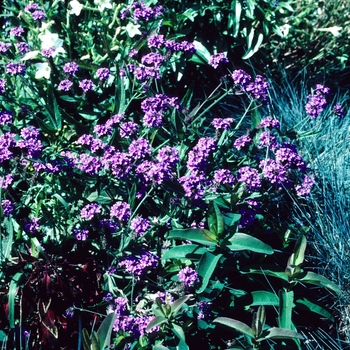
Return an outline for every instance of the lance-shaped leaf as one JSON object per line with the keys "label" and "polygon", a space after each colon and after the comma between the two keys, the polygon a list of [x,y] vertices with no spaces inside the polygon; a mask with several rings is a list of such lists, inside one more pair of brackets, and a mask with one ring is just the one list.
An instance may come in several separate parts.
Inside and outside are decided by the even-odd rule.
{"label": "lance-shaped leaf", "polygon": [[200,259],[203,253],[207,251],[207,248],[200,246],[196,244],[188,244],[184,245],[176,246],[168,250],[162,255],[162,259],[166,260],[169,259],[185,259],[183,258],[192,259]]}
{"label": "lance-shaped leaf", "polygon": [[259,337],[263,329],[264,324],[266,319],[265,308],[264,306],[259,306],[258,310],[254,313],[253,318],[252,325],[252,329],[254,333],[256,338]]}
{"label": "lance-shaped leaf", "polygon": [[279,304],[279,299],[277,295],[271,292],[262,290],[260,291],[254,291],[250,294],[252,299],[252,302],[248,305],[245,307],[248,308],[255,306],[263,305],[266,306],[278,306]]}
{"label": "lance-shaped leaf", "polygon": [[166,317],[162,316],[156,316],[156,317],[152,319],[149,323],[146,328],[146,332],[152,331],[151,330],[155,327],[160,326],[160,325],[165,323],[169,321],[168,320]]}
{"label": "lance-shaped leaf", "polygon": [[293,278],[294,276],[298,275],[301,271],[301,266],[304,261],[305,256],[305,252],[307,244],[306,237],[302,234],[298,239],[296,243],[292,254],[288,260],[287,265],[287,267],[285,271],[288,276]]}
{"label": "lance-shaped leaf", "polygon": [[174,301],[171,305],[171,313],[172,315],[176,315],[177,313],[182,307],[190,298],[193,295],[186,295]]}
{"label": "lance-shaped leaf", "polygon": [[208,224],[209,230],[215,234],[217,236],[221,235],[223,233],[224,229],[224,220],[219,208],[215,202],[210,202],[208,208]]}
{"label": "lance-shaped leaf", "polygon": [[166,236],[167,239],[177,239],[188,240],[205,245],[210,246],[216,246],[216,235],[212,232],[208,230],[202,229],[177,229],[175,230],[171,230]]}
{"label": "lance-shaped leaf", "polygon": [[330,312],[319,305],[312,302],[304,298],[303,299],[299,299],[295,301],[296,306],[299,308],[306,309],[313,312],[318,314],[333,321],[334,321],[334,317],[333,316]]}
{"label": "lance-shaped leaf", "polygon": [[197,293],[202,293],[205,289],[206,288],[220,258],[221,258],[222,254],[220,254],[216,255],[209,252],[205,252],[202,256],[199,262],[197,270],[198,275],[202,278],[202,283],[201,287],[197,290]]}
{"label": "lance-shaped leaf", "polygon": [[255,336],[252,328],[249,327],[249,326],[242,322],[237,320],[225,317],[218,317],[212,322],[214,323],[218,323],[234,329],[252,338],[256,337]]}
{"label": "lance-shaped leaf", "polygon": [[313,272],[307,272],[307,273],[302,276],[303,277],[298,277],[294,279],[301,282],[319,286],[327,288],[333,291],[338,294],[341,294],[341,290],[336,284],[329,280],[325,277],[320,275]]}
{"label": "lance-shaped leaf", "polygon": [[297,332],[292,330],[275,327],[272,327],[262,333],[262,337],[261,337],[256,341],[260,341],[268,339],[301,339],[301,340],[305,338],[302,335]]}
{"label": "lance-shaped leaf", "polygon": [[228,241],[230,244],[225,245],[231,250],[234,251],[239,251],[246,250],[264,254],[268,255],[272,255],[274,252],[272,248],[272,247],[258,239],[247,234],[236,232]]}
{"label": "lance-shaped leaf", "polygon": [[10,283],[8,295],[8,305],[9,321],[9,325],[11,329],[15,328],[15,301],[20,282],[25,273],[21,272],[17,272],[13,277]]}
{"label": "lance-shaped leaf", "polygon": [[185,334],[181,326],[174,324],[173,324],[171,329],[176,336],[182,341],[185,342]]}
{"label": "lance-shaped leaf", "polygon": [[294,304],[294,293],[295,292],[291,291],[280,290],[279,293],[279,326],[282,328],[287,329],[291,329],[292,327],[292,310],[295,305]]}
{"label": "lance-shaped leaf", "polygon": [[100,342],[100,350],[102,350],[109,346],[114,323],[114,322],[116,318],[116,313],[114,312],[110,312],[112,313],[108,314],[101,324],[97,332],[98,337]]}

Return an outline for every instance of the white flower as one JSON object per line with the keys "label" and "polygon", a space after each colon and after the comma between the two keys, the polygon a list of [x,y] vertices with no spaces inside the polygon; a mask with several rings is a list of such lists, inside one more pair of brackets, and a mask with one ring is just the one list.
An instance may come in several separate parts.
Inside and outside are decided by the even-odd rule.
{"label": "white flower", "polygon": [[139,31],[140,25],[136,25],[130,22],[129,22],[125,28],[130,38],[132,38],[136,35],[140,35],[142,34],[140,30]]}
{"label": "white flower", "polygon": [[319,31],[324,31],[328,32],[327,31],[331,33],[332,35],[336,37],[341,35],[341,33],[340,33],[343,28],[338,26],[332,26],[334,27],[324,28],[318,28]]}
{"label": "white flower", "polygon": [[50,77],[51,69],[48,63],[37,63],[33,65],[37,68],[37,70],[35,76],[36,79],[39,79],[44,78],[49,79]]}
{"label": "white flower", "polygon": [[98,9],[101,13],[106,8],[112,9],[112,3],[111,5],[110,0],[94,0],[95,5],[99,6],[98,7]]}
{"label": "white flower", "polygon": [[49,32],[51,31],[45,30],[45,32],[39,36],[39,37],[42,42],[41,49],[43,50],[47,50],[52,48],[56,49],[52,55],[54,58],[59,52],[64,53],[65,51],[62,46],[63,44],[63,40],[58,38],[58,34],[54,33]]}
{"label": "white flower", "polygon": [[71,14],[76,14],[74,15],[79,16],[83,7],[82,3],[81,5],[77,0],[73,0],[69,3],[71,7],[70,15]]}

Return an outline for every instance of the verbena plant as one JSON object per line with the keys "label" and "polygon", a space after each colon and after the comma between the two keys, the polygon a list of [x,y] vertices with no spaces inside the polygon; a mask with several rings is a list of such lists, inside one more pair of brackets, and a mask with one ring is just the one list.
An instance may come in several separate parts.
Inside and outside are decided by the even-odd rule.
{"label": "verbena plant", "polygon": [[[0,81],[2,110],[0,118],[2,224],[1,229],[1,291],[2,305],[0,339],[4,347],[23,349],[77,348],[104,349],[110,345],[117,349],[224,349],[303,348],[307,329],[322,325],[321,317],[333,321],[333,314],[316,299],[327,289],[340,294],[340,288],[325,277],[303,269],[308,228],[291,221],[291,206],[310,195],[314,182],[313,173],[289,137],[296,133],[282,131],[278,120],[273,117],[268,93],[270,84],[261,76],[252,77],[242,70],[232,69],[224,53],[210,54],[199,45],[170,35],[162,26],[168,12],[162,6],[135,2],[128,6],[100,0],[83,3],[74,0],[66,4],[59,1],[41,3],[6,2],[1,43],[3,75]],[[176,88],[186,71],[186,60],[191,60],[200,72],[218,72],[220,82],[208,96],[203,97],[189,85]],[[317,85],[306,107],[305,120],[315,119],[328,91],[323,85]],[[232,113],[226,101],[233,101],[245,107],[242,113]],[[316,325],[315,315],[321,318]]]}

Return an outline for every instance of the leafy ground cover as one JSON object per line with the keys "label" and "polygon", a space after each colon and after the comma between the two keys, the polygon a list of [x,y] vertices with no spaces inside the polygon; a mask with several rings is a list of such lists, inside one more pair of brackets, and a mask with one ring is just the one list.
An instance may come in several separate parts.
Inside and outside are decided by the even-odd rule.
{"label": "leafy ground cover", "polygon": [[[3,348],[30,349],[143,349],[289,349],[318,348],[323,341],[340,348],[345,344],[336,329],[340,313],[343,317],[347,299],[339,297],[347,285],[346,279],[336,278],[346,270],[346,259],[335,269],[340,260],[332,260],[338,229],[326,218],[338,219],[330,204],[338,200],[337,187],[344,183],[331,180],[331,165],[323,162],[324,155],[339,148],[336,136],[318,143],[324,123],[329,125],[326,130],[344,130],[338,126],[346,125],[343,100],[333,100],[328,86],[316,84],[307,88],[307,95],[285,94],[251,67],[248,73],[236,65],[218,44],[222,38],[202,39],[202,16],[216,29],[226,16],[216,4],[185,9],[171,9],[169,4],[135,2],[127,4],[98,0],[82,3],[74,0],[69,2],[51,1],[36,3],[6,1],[3,7],[3,29],[0,45],[3,72],[0,82],[1,208],[1,282],[0,341]],[[228,18],[227,27],[251,42],[245,54],[247,59],[259,50],[252,34],[238,28],[258,18],[265,8],[250,0],[245,4],[231,2],[237,14]],[[269,11],[278,13],[281,21],[291,5],[267,2]],[[309,239],[314,247],[326,230],[329,241],[317,250],[307,250]],[[331,273],[315,269],[317,259],[332,264]],[[267,34],[279,27],[274,21],[260,24]],[[287,107],[299,114],[297,118],[286,112]],[[346,203],[345,189],[341,198]],[[323,189],[332,188],[330,195]]]}

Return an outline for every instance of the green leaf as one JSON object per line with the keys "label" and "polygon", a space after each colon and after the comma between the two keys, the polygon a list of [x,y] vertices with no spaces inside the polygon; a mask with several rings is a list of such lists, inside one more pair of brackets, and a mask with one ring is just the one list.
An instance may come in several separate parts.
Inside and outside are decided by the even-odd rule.
{"label": "green leaf", "polygon": [[17,293],[17,290],[19,287],[21,279],[24,274],[23,272],[17,272],[12,278],[10,283],[8,295],[8,304],[9,322],[10,328],[13,329],[15,328],[15,301]]}
{"label": "green leaf", "polygon": [[291,291],[280,290],[279,293],[279,326],[282,328],[287,329],[291,329],[292,327],[292,310],[295,305],[294,304],[294,293],[295,292]]}
{"label": "green leaf", "polygon": [[241,273],[245,274],[249,273],[256,274],[261,274],[278,278],[288,282],[288,276],[284,273],[286,272],[275,271],[267,269],[259,269],[249,268],[241,271]]}
{"label": "green leaf", "polygon": [[177,239],[188,240],[205,245],[212,246],[216,246],[216,235],[208,230],[202,229],[177,229],[175,230],[170,230],[166,236],[167,239]]}
{"label": "green leaf", "polygon": [[100,341],[99,339],[96,331],[93,331],[91,339],[91,350],[98,350],[102,349],[100,347]]}
{"label": "green leaf", "polygon": [[205,290],[214,271],[218,262],[222,256],[222,254],[220,254],[216,255],[209,252],[205,252],[202,256],[198,264],[197,271],[198,275],[202,278],[202,284],[201,286],[196,292],[200,294],[201,293]]}
{"label": "green leaf", "polygon": [[253,318],[252,325],[252,329],[254,333],[256,338],[260,335],[262,331],[266,320],[265,307],[263,306],[259,306],[258,310],[254,313]]}
{"label": "green leaf", "polygon": [[240,26],[240,22],[242,10],[242,6],[240,2],[241,1],[235,1],[235,19],[233,27],[234,29],[233,33],[233,37],[235,37],[236,38],[238,34]]}
{"label": "green leaf", "polygon": [[316,304],[304,298],[303,299],[299,299],[295,301],[296,306],[300,308],[309,310],[322,316],[329,319],[329,320],[334,321],[334,318],[332,314],[328,311],[319,305]]}
{"label": "green leaf", "polygon": [[254,55],[259,49],[263,41],[264,37],[265,36],[261,33],[259,34],[255,45],[254,46],[254,47],[251,46],[254,35],[254,29],[252,29],[248,37],[248,49],[244,56],[241,58],[245,60],[248,59]]}
{"label": "green leaf", "polygon": [[193,62],[203,64],[207,64],[209,60],[210,56],[210,53],[206,47],[198,41],[194,39],[193,43],[195,47],[196,51],[196,52],[189,60]]}
{"label": "green leaf", "polygon": [[215,234],[217,236],[219,236],[224,230],[224,224],[223,217],[219,208],[216,203],[212,201],[212,202],[209,203],[208,208],[208,224],[209,230]]}
{"label": "green leaf", "polygon": [[247,250],[268,255],[272,255],[274,252],[272,248],[268,245],[256,238],[244,233],[242,233],[236,232],[228,241],[232,244],[228,244],[227,247],[228,248],[233,251],[238,251]]}
{"label": "green leaf", "polygon": [[341,293],[341,289],[334,283],[329,280],[325,277],[320,275],[313,272],[307,272],[302,278],[298,277],[294,279],[301,282],[319,286],[327,288],[331,290],[340,295]]}
{"label": "green leaf", "polygon": [[251,304],[247,305],[246,308],[250,308],[252,306],[257,306],[261,305],[270,306],[278,306],[279,304],[279,299],[277,295],[271,292],[260,290],[262,291],[253,291],[251,294],[252,300]]}
{"label": "green leaf", "polygon": [[110,346],[111,342],[110,343],[114,322],[116,318],[116,314],[117,313],[113,312],[109,314],[108,314],[101,324],[97,332],[98,337],[100,342],[100,350],[102,350]]}
{"label": "green leaf", "polygon": [[191,259],[199,259],[202,255],[203,253],[207,251],[207,248],[205,248],[196,244],[186,244],[188,245],[184,245],[176,246],[168,250],[163,254],[162,259],[166,260],[169,259],[186,259],[184,258]]}
{"label": "green leaf", "polygon": [[262,333],[262,337],[257,340],[260,341],[268,339],[305,339],[302,335],[297,332],[292,330],[275,327],[273,327]]}
{"label": "green leaf", "polygon": [[173,302],[171,305],[171,313],[174,317],[177,313],[182,307],[190,298],[193,295],[186,295],[182,297],[181,297]]}
{"label": "green leaf", "polygon": [[288,265],[295,266],[299,266],[304,262],[305,252],[307,244],[306,237],[303,235],[301,235],[298,239],[296,243],[292,254],[288,261]]}
{"label": "green leaf", "polygon": [[12,219],[5,217],[3,221],[5,228],[6,235],[1,240],[1,245],[0,250],[1,248],[1,254],[3,261],[7,260],[10,257],[13,244],[13,234],[14,232]]}
{"label": "green leaf", "polygon": [[91,113],[79,113],[80,116],[87,120],[94,120],[98,119],[98,115],[94,113],[93,114]]}
{"label": "green leaf", "polygon": [[78,102],[78,99],[74,97],[67,95],[61,95],[60,98],[61,99],[67,102],[71,102],[74,103]]}
{"label": "green leaf", "polygon": [[177,346],[176,345],[176,350],[190,350],[188,346],[185,342],[186,341],[180,340]]}
{"label": "green leaf", "polygon": [[154,345],[152,348],[152,350],[168,350],[170,349],[160,344],[156,344],[158,345]]}
{"label": "green leaf", "polygon": [[249,326],[242,322],[237,320],[225,317],[219,317],[214,320],[213,319],[213,323],[218,323],[234,329],[250,337],[250,338],[254,338],[255,336],[253,330]]}
{"label": "green leaf", "polygon": [[233,227],[237,226],[241,217],[241,214],[231,213],[227,213],[223,215],[224,224],[227,226],[232,227]]}
{"label": "green leaf", "polygon": [[83,328],[85,329],[82,329],[82,334],[83,346],[84,350],[91,350],[91,342],[87,329]]}
{"label": "green leaf", "polygon": [[6,333],[2,330],[0,330],[0,342],[5,342],[7,341],[7,337]]}
{"label": "green leaf", "polygon": [[146,332],[148,332],[152,330],[155,327],[165,323],[169,321],[168,320],[166,317],[162,316],[156,316],[156,317],[152,319],[149,323],[146,328]]}
{"label": "green leaf", "polygon": [[183,340],[181,341],[185,342],[185,335],[183,330],[181,326],[174,324],[173,324],[171,329],[176,336],[181,340],[179,341]]}

